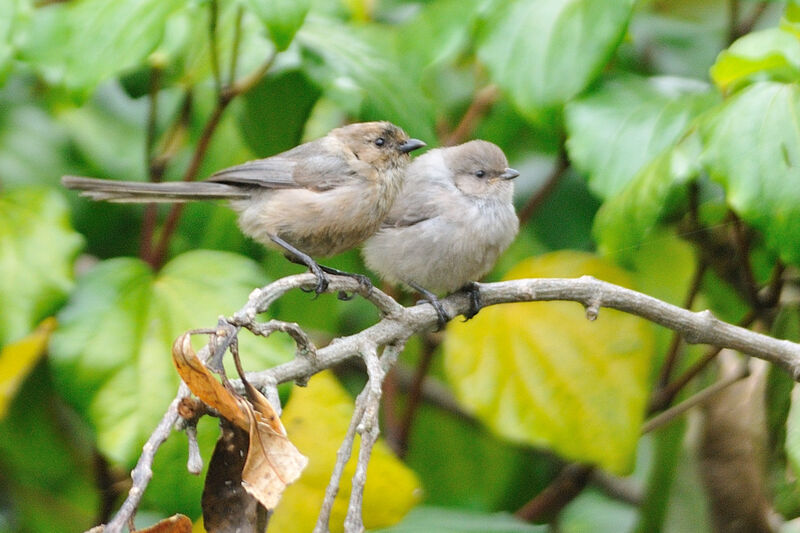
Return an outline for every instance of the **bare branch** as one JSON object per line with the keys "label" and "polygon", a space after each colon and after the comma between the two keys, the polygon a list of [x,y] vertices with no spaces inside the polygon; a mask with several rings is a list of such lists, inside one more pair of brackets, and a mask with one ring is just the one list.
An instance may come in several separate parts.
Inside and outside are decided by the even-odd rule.
{"label": "bare branch", "polygon": [[104,529],[104,533],[117,533],[122,532],[124,527],[132,520],[147,486],[152,476],[152,464],[157,450],[170,434],[174,425],[178,420],[178,405],[183,397],[188,396],[189,392],[188,387],[182,383],[176,397],[172,402],[156,428],[145,444],[136,466],[131,472],[132,486],[126,499],[117,513]]}
{"label": "bare branch", "polygon": [[[362,357],[367,365],[369,381],[357,399],[352,420],[340,449],[315,532],[327,531],[330,513],[344,467],[350,457],[356,432],[363,435],[346,527],[348,531],[359,531],[363,527],[360,516],[361,497],[371,447],[378,435],[377,417],[383,380],[410,336],[437,327],[438,315],[428,304],[404,307],[375,287],[365,287],[352,277],[330,275],[329,293],[344,291],[358,294],[374,304],[383,316],[376,324],[356,334],[336,339],[325,347],[316,349],[302,330],[295,324],[277,321],[259,322],[255,318],[286,292],[300,288],[311,289],[317,284],[314,274],[301,274],[283,278],[252,292],[246,305],[231,318],[224,321],[237,330],[244,327],[258,334],[269,334],[275,331],[286,331],[297,342],[300,352],[309,354],[267,370],[248,374],[246,379],[275,396],[275,384],[293,380],[305,381],[316,373],[354,357]],[[584,305],[589,319],[595,318],[601,307],[611,308],[639,316],[680,333],[690,343],[702,343],[736,350],[772,363],[788,372],[795,381],[800,380],[800,344],[777,339],[720,321],[708,311],[692,312],[626,288],[584,276],[576,279],[526,279],[476,285],[485,306],[515,302],[554,301],[575,301]],[[130,520],[152,475],[151,467],[156,450],[166,439],[179,417],[177,410],[181,400],[190,393],[184,384],[148,441],[132,474],[133,486],[121,509],[105,529],[116,533]],[[459,292],[440,300],[449,316],[461,315],[470,309],[470,296]],[[198,354],[205,360],[215,349],[213,341]],[[376,354],[382,345],[385,349],[379,359]],[[231,382],[241,388],[241,382]]]}
{"label": "bare branch", "polygon": [[[691,344],[705,344],[737,350],[772,363],[787,371],[796,380],[800,379],[800,345],[761,334],[718,320],[710,311],[692,312],[635,291],[601,281],[589,276],[573,279],[547,278],[517,280],[478,285],[484,306],[516,302],[553,301],[576,301],[591,309],[602,307],[615,309],[641,317],[678,332]],[[318,349],[316,359],[295,359],[271,369],[247,376],[257,387],[265,380],[274,380],[279,383],[309,376],[359,354],[359,349],[365,342],[384,345],[402,342],[417,333],[436,327],[437,315],[431,306],[423,304],[405,308],[377,289],[371,288],[368,293],[368,299],[381,308],[385,315],[380,322],[356,334],[338,339],[324,348]],[[245,308],[234,316],[234,320],[243,320],[264,311],[274,300],[292,288],[313,288],[316,278],[310,273],[283,278],[254,293]],[[462,314],[469,309],[469,296],[462,293],[456,293],[440,301],[450,316]],[[361,294],[365,292],[354,279],[332,275],[329,291],[334,292],[342,290]]]}

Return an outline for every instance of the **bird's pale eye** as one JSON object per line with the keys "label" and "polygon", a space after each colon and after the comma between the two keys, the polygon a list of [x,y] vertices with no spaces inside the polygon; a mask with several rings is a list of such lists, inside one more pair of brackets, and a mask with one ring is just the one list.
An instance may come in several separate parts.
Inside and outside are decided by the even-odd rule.
{"label": "bird's pale eye", "polygon": [[486,173],[484,170],[478,170],[475,174],[476,177],[481,178],[485,177]]}
{"label": "bird's pale eye", "polygon": [[384,145],[385,143],[385,139],[382,137],[378,137],[374,142],[375,145],[379,146],[379,147]]}

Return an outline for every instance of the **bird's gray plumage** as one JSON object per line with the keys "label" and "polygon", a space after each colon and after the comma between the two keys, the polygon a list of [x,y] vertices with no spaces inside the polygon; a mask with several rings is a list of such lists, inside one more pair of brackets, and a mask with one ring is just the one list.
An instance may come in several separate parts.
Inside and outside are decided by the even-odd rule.
{"label": "bird's gray plumage", "polygon": [[379,231],[365,242],[362,252],[367,265],[384,279],[393,283],[412,283],[437,293],[454,291],[469,282],[478,280],[490,270],[499,256],[512,242],[518,230],[518,220],[512,204],[513,187],[511,179],[519,174],[508,167],[506,157],[496,145],[485,141],[472,141],[458,146],[432,150],[414,160],[407,169],[403,187]]}

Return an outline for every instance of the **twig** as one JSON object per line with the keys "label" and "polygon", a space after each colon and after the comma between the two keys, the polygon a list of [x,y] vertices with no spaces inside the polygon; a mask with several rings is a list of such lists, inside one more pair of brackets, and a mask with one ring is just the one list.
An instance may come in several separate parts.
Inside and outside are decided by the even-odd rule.
{"label": "twig", "polygon": [[407,398],[404,415],[398,429],[396,437],[396,451],[401,459],[406,455],[408,447],[408,441],[415,414],[419,406],[422,394],[423,383],[433,360],[433,354],[441,342],[441,337],[431,338],[431,334],[423,336],[423,349],[414,374],[413,379],[408,390]]}
{"label": "twig", "polygon": [[[708,349],[704,355],[680,376],[664,387],[658,390],[651,400],[648,411],[653,412],[663,409],[672,402],[675,396],[711,362],[714,360],[719,353],[724,347],[717,345]],[[740,323],[742,327],[747,327],[754,321],[756,317],[755,313],[750,312]]]}
{"label": "twig", "polygon": [[[678,358],[679,349],[682,342],[682,337],[679,332],[675,332],[670,345],[663,365],[659,377],[658,384],[659,388],[665,387],[669,381]],[[699,292],[707,266],[705,262],[701,259],[697,265],[694,275],[682,307],[688,310],[693,306],[695,298]]]}
{"label": "twig", "polygon": [[177,412],[178,405],[183,397],[188,396],[189,390],[183,382],[180,386],[178,394],[172,402],[156,428],[143,447],[143,451],[137,462],[136,467],[131,471],[132,486],[126,499],[114,517],[105,527],[104,532],[109,533],[121,533],[125,525],[132,521],[145,490],[152,476],[152,465],[156,451],[171,433],[173,426],[179,419]]}
{"label": "twig", "polygon": [[352,485],[348,509],[344,524],[345,533],[360,533],[364,531],[364,527],[362,515],[363,495],[366,482],[368,465],[374,445],[377,441],[380,432],[378,415],[383,381],[389,369],[393,366],[402,350],[402,345],[390,345],[385,348],[380,360],[374,347],[365,347],[362,355],[366,365],[369,378],[364,389],[367,393],[364,398],[365,407],[361,420],[356,429],[361,436],[359,455],[355,472],[352,479]]}
{"label": "twig", "polygon": [[[160,89],[162,69],[157,66],[151,67],[149,89],[149,99],[145,147],[145,159],[148,170],[148,177],[151,182],[161,181],[165,166],[157,167],[153,165],[154,157],[154,150],[158,112],[158,97]],[[157,211],[155,204],[148,204],[145,208],[141,230],[140,253],[140,258],[149,263],[152,255],[152,239],[154,234]]]}
{"label": "twig", "polygon": [[354,411],[344,439],[337,452],[337,459],[331,477],[329,484],[326,489],[325,495],[314,531],[314,533],[327,533],[329,530],[330,517],[335,499],[338,492],[341,478],[346,464],[349,460],[352,453],[353,444],[357,428],[364,414],[366,407],[365,397],[369,394],[368,389],[365,387],[356,399]]}
{"label": "twig", "polygon": [[239,49],[241,37],[241,25],[244,12],[244,8],[242,5],[238,5],[236,14],[234,30],[234,38],[231,50],[231,57],[229,65],[228,82],[229,85],[233,84],[236,78],[236,75]]}
{"label": "twig", "polygon": [[577,463],[571,463],[566,465],[549,485],[515,513],[518,518],[530,522],[545,522],[552,521],[565,506],[569,503],[583,490],[590,480],[595,469],[592,465]]}
{"label": "twig", "polygon": [[209,5],[209,15],[208,28],[210,48],[210,60],[212,73],[217,94],[221,93],[223,87],[222,82],[219,63],[219,52],[217,38],[218,8],[217,0],[210,0]]}
{"label": "twig", "polygon": [[762,306],[761,300],[758,293],[759,285],[755,278],[750,259],[750,245],[749,238],[746,234],[746,229],[739,218],[734,212],[729,213],[732,221],[733,241],[737,251],[737,259],[741,266],[740,270],[741,282],[743,286],[743,291],[752,309],[757,312],[761,310]]}
{"label": "twig", "polygon": [[[800,380],[800,344],[777,339],[720,321],[707,311],[695,313],[661,301],[655,298],[587,276],[574,279],[547,278],[518,280],[476,285],[485,306],[515,302],[546,301],[579,301],[593,314],[602,306],[633,314],[682,333],[688,343],[704,343],[737,350],[772,363],[788,372],[795,381]],[[381,380],[396,358],[399,349],[411,335],[437,327],[438,315],[430,305],[404,307],[376,288],[366,288],[351,277],[330,275],[329,292],[345,291],[359,294],[374,304],[385,315],[378,323],[356,334],[341,338],[316,351],[316,357],[299,357],[273,368],[246,375],[255,387],[272,389],[276,384],[292,380],[306,380],[314,374],[368,351],[365,347],[386,347],[381,362]],[[136,467],[131,474],[133,485],[123,506],[107,526],[107,531],[118,532],[132,518],[152,474],[151,467],[156,450],[164,442],[178,418],[177,407],[181,399],[188,394],[188,389],[182,384],[177,396],[145,445]],[[312,274],[300,274],[279,279],[264,288],[253,291],[246,305],[228,321],[233,325],[258,329],[256,317],[282,295],[293,289],[316,287],[316,277]],[[334,479],[339,479],[352,450],[352,440],[368,406],[367,397],[380,397],[376,389],[366,387],[359,396],[348,433],[338,455],[337,465],[326,495],[326,506],[335,496]],[[448,315],[454,316],[468,312],[471,304],[469,296],[459,292],[442,299],[441,303]],[[331,510],[324,507],[317,525],[326,524]],[[213,349],[208,344],[199,354],[206,359]],[[372,402],[376,412],[378,403]]]}
{"label": "twig", "polygon": [[[205,156],[214,133],[229,103],[236,97],[249,91],[263,76],[273,64],[276,55],[274,52],[267,61],[257,70],[238,82],[229,87],[222,90],[218,96],[217,103],[203,129],[192,157],[182,179],[184,181],[194,181],[197,177],[200,166]],[[153,264],[160,266],[164,261],[169,243],[182,213],[183,204],[178,203],[173,205],[165,221],[158,244],[153,254]]]}
{"label": "twig", "polygon": [[[772,363],[786,371],[796,380],[800,379],[800,345],[786,340],[777,339],[720,321],[710,311],[692,312],[635,291],[598,280],[590,276],[572,279],[554,278],[526,279],[476,285],[486,306],[515,302],[546,301],[574,301],[589,306],[612,308],[647,319],[662,326],[681,332],[690,344],[707,344],[737,350]],[[262,379],[272,378],[279,383],[303,377],[330,367],[358,354],[359,347],[366,341],[380,345],[393,344],[416,333],[436,328],[437,315],[431,306],[421,305],[405,308],[377,289],[371,288],[369,299],[387,314],[380,322],[356,334],[341,338],[318,351],[315,360],[299,358],[248,377],[256,384]],[[314,288],[315,278],[313,274],[300,274],[283,278],[260,290],[236,316],[240,317],[251,316],[251,320],[287,291],[296,288]],[[462,314],[469,310],[469,296],[456,292],[440,301],[450,317]],[[331,275],[331,291],[365,292],[355,279]]]}
{"label": "twig", "polygon": [[651,418],[643,425],[641,430],[642,434],[648,433],[664,426],[693,407],[703,403],[721,391],[740,380],[749,376],[749,369],[745,363],[740,370],[732,375],[721,379],[671,408]]}
{"label": "twig", "polygon": [[561,147],[557,155],[554,167],[553,168],[545,181],[536,192],[531,197],[519,213],[520,225],[524,225],[532,216],[561,180],[570,166],[564,147],[563,141]]}
{"label": "twig", "polygon": [[477,92],[458,125],[456,127],[445,140],[443,146],[451,146],[463,143],[469,138],[479,121],[491,108],[499,97],[499,90],[496,85],[491,84]]}

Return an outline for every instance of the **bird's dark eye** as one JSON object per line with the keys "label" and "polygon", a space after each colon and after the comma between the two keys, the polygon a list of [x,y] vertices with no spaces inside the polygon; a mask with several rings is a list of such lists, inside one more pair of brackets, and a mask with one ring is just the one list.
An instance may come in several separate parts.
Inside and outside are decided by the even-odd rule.
{"label": "bird's dark eye", "polygon": [[477,170],[479,171],[475,172],[475,176],[479,178],[483,178],[486,174],[487,173],[483,170]]}
{"label": "bird's dark eye", "polygon": [[385,143],[385,139],[381,137],[380,137],[374,141],[375,145],[379,146],[383,146]]}

